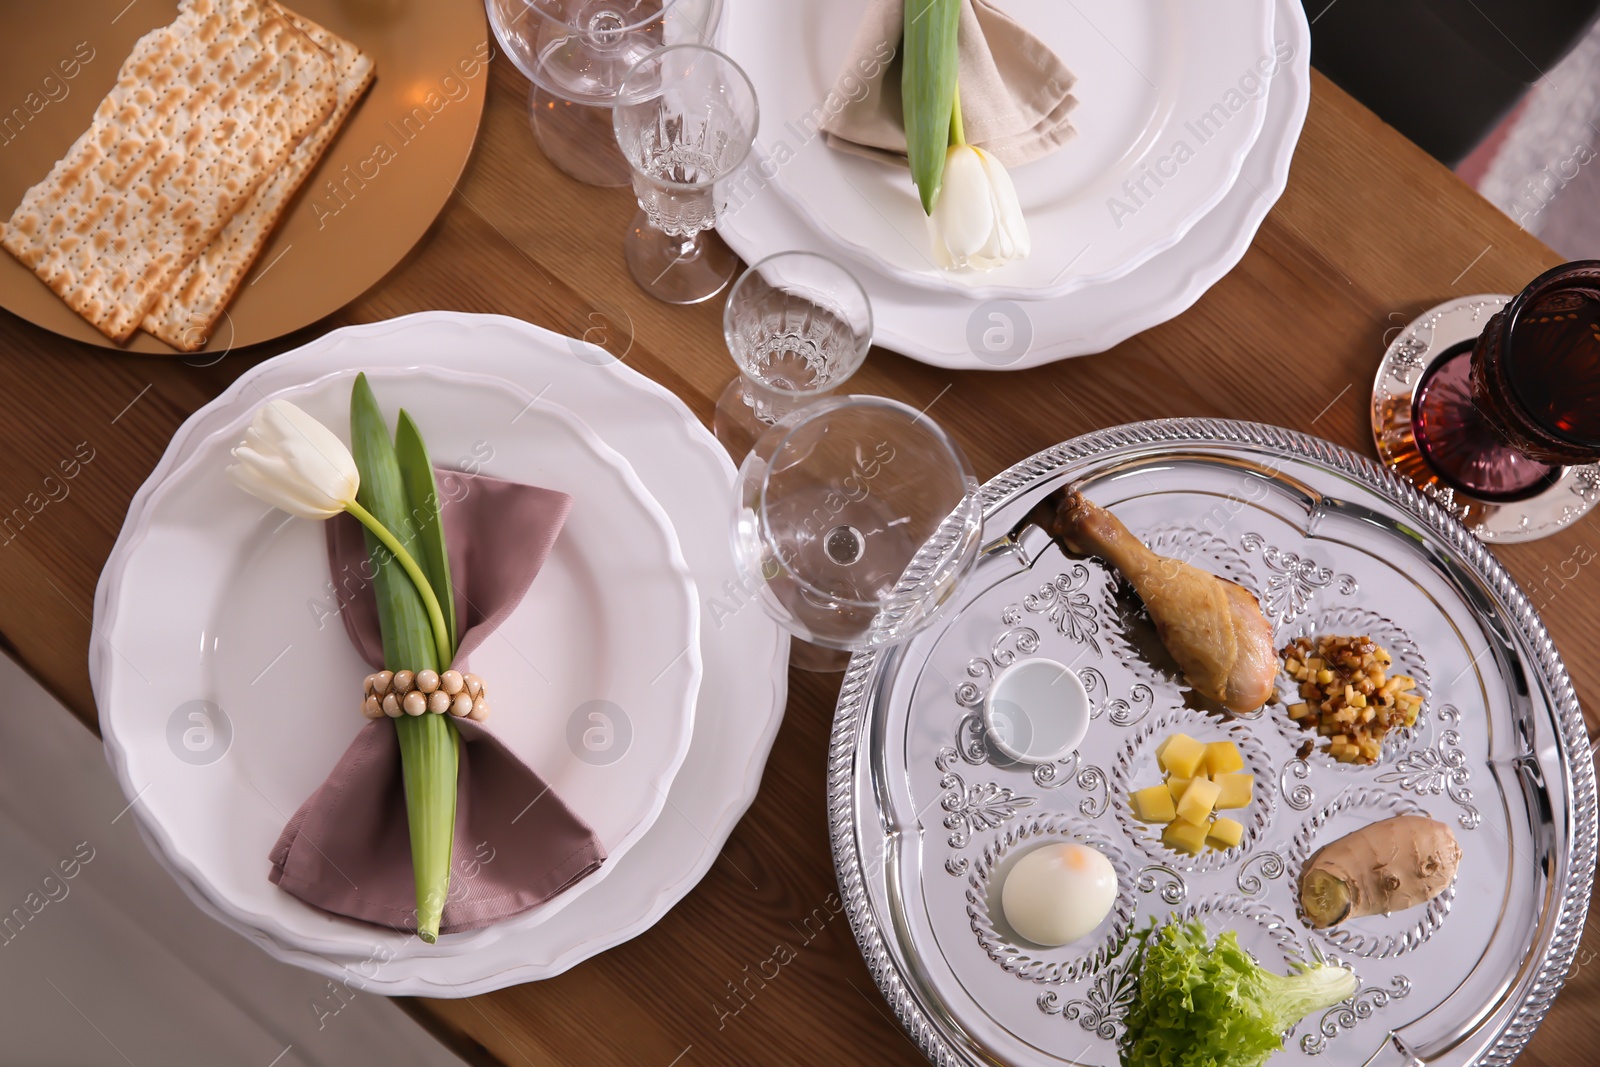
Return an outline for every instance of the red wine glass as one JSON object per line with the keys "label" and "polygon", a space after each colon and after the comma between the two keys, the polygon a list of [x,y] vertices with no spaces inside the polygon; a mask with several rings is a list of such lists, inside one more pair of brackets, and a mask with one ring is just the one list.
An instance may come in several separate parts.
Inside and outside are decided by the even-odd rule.
{"label": "red wine glass", "polygon": [[1473,498],[1493,503],[1521,501],[1545,491],[1560,477],[1562,466],[1600,461],[1600,261],[1580,261],[1559,266],[1538,277],[1490,320],[1476,341],[1463,343],[1434,362],[1416,388],[1412,417],[1416,446],[1442,481]]}

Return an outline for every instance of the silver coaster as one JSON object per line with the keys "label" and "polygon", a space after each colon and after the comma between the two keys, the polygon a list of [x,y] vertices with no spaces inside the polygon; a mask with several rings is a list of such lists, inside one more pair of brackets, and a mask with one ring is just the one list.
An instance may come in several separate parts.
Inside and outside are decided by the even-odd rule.
{"label": "silver coaster", "polygon": [[1441,481],[1417,448],[1412,427],[1413,397],[1428,368],[1453,346],[1479,336],[1490,318],[1512,299],[1509,295],[1479,294],[1441,303],[1409,323],[1389,346],[1378,369],[1372,394],[1371,423],[1374,441],[1382,462],[1396,475],[1451,512],[1481,540],[1490,543],[1519,543],[1547,537],[1585,516],[1600,498],[1600,464],[1562,468],[1559,478],[1545,491],[1523,500],[1508,503],[1481,501]]}

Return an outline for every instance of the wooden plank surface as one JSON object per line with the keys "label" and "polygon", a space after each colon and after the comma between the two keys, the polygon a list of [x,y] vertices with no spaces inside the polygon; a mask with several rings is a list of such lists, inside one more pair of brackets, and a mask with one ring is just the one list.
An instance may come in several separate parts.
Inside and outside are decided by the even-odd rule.
{"label": "wooden plank surface", "polygon": [[[85,663],[94,586],[130,499],[181,420],[259,360],[336,327],[431,308],[512,314],[569,333],[603,321],[609,346],[639,370],[676,390],[703,419],[734,370],[721,342],[719,300],[687,310],[654,303],[633,286],[621,258],[621,235],[634,207],[627,191],[587,189],[564,178],[539,156],[525,123],[526,83],[505,60],[495,61],[479,148],[450,203],[418,250],[376,287],[332,319],[275,344],[196,365],[121,356],[64,341],[7,315],[0,317],[0,373],[6,408],[0,427],[0,511],[28,507],[26,526],[0,543],[0,634],[25,665],[93,729],[95,718]],[[1257,419],[1313,433],[1372,455],[1366,408],[1374,368],[1392,331],[1430,304],[1462,294],[1516,290],[1558,257],[1319,75],[1290,183],[1243,262],[1187,313],[1104,354],[1019,373],[950,373],[877,350],[850,386],[924,406],[961,441],[982,477],[1072,435],[1130,420],[1187,414]],[[647,934],[552,980],[462,1001],[407,1001],[408,1009],[481,1063],[654,1065],[923,1062],[878,995],[839,909],[825,825],[825,753],[837,679],[793,673],[788,711],[758,798],[702,884]],[[1597,556],[1593,519],[1550,540],[1496,552],[1539,600],[1588,710],[1600,694],[1593,639],[1600,624],[1600,569],[1578,565]],[[1600,936],[1586,935],[1567,988],[1521,1062],[1536,1065],[1590,1062],[1600,1039]],[[91,456],[69,481],[44,480],[86,449]]]}

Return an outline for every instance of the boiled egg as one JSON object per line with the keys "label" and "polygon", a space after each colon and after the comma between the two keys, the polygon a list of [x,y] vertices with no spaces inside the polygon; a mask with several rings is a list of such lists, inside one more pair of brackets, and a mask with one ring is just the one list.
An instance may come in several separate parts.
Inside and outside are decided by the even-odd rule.
{"label": "boiled egg", "polygon": [[1013,865],[1002,886],[1001,904],[1006,920],[1020,936],[1038,945],[1054,947],[1075,941],[1091,933],[1108,916],[1118,893],[1117,875],[1104,853],[1076,841],[1042,845],[1023,856]]}

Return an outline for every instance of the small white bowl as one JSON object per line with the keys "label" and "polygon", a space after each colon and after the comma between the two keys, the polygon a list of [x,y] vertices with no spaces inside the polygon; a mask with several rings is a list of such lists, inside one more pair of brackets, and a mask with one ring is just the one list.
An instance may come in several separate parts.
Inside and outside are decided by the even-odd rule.
{"label": "small white bowl", "polygon": [[1066,665],[1046,658],[1033,658],[1014,663],[997,676],[984,700],[983,717],[989,742],[1006,757],[1022,763],[1047,764],[1067,757],[1082,743],[1087,731],[1090,712],[1089,696],[1079,676]]}

